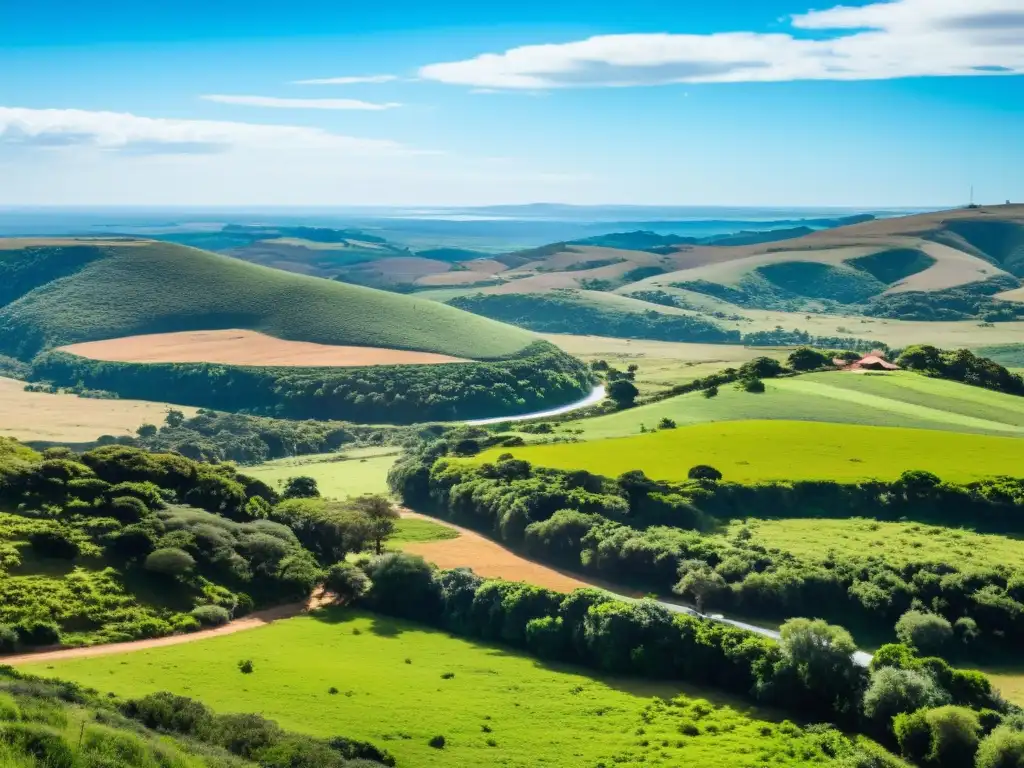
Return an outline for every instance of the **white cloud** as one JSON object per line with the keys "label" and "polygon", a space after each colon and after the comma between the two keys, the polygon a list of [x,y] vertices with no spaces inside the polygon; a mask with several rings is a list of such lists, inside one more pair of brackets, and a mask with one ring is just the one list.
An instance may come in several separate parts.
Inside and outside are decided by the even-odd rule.
{"label": "white cloud", "polygon": [[864,80],[922,76],[1024,74],[1024,7],[1021,0],[896,0],[859,7],[841,6],[791,17],[792,26],[805,35],[737,31],[709,34],[640,34],[604,35],[562,44],[529,45],[461,61],[428,65],[420,69],[420,78],[487,89],[532,89],[606,86],[618,87],[678,83],[759,82],[802,80]]}
{"label": "white cloud", "polygon": [[418,152],[391,140],[350,137],[313,127],[199,120],[152,118],[123,113],[69,109],[36,109],[0,107],[0,143],[46,147],[83,146],[104,150],[153,154],[207,154],[223,152],[236,148],[316,149],[346,154],[418,154]]}
{"label": "white cloud", "polygon": [[200,96],[203,100],[225,104],[271,108],[288,109],[349,110],[378,111],[399,108],[401,104],[392,102],[381,103],[350,99],[306,99],[237,95],[224,95],[214,94]]}
{"label": "white cloud", "polygon": [[359,76],[353,76],[329,78],[313,79],[296,81],[292,84],[305,85],[341,85],[364,84],[374,84],[392,82],[399,79],[396,75],[383,74],[381,75]]}

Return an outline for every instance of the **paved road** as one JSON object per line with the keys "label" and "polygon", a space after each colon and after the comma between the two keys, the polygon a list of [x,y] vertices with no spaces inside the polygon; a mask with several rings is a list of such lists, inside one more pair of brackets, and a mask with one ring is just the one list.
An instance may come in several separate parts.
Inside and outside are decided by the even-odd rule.
{"label": "paved road", "polygon": [[498,423],[522,421],[533,419],[550,417],[560,415],[584,408],[598,403],[606,397],[606,391],[604,386],[595,386],[587,397],[573,403],[553,409],[515,416],[509,416],[472,420],[465,422],[470,425],[479,426]]}

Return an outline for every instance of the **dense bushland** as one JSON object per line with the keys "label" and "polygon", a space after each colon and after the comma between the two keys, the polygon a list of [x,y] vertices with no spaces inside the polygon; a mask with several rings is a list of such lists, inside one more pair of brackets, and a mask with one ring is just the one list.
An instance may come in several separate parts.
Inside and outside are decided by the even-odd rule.
{"label": "dense bushland", "polygon": [[571,291],[553,291],[545,294],[478,294],[453,298],[449,301],[450,305],[477,314],[539,332],[575,334],[590,334],[614,337],[640,338],[681,342],[736,343],[740,341],[740,332],[723,329],[713,322],[700,317],[685,315],[670,315],[652,310],[644,312],[628,312],[578,300]]}
{"label": "dense bushland", "polygon": [[81,383],[90,388],[113,391],[124,397],[162,401],[172,391],[177,403],[291,419],[348,420],[378,423],[411,423],[514,415],[573,402],[589,392],[592,377],[584,364],[545,342],[536,342],[515,356],[503,361],[455,364],[345,368],[250,367],[199,363],[140,364],[97,361],[60,352],[47,353],[36,360],[32,377],[62,385]]}
{"label": "dense bushland", "polygon": [[185,632],[247,613],[256,606],[306,599],[323,577],[323,569],[368,546],[373,539],[372,515],[352,504],[315,499],[278,501],[274,489],[225,465],[201,464],[179,455],[150,453],[126,446],[107,446],[76,455],[65,449],[50,449],[41,455],[7,439],[0,442],[0,505],[10,511],[0,512],[0,652],[53,643],[80,644],[126,640]]}
{"label": "dense bushland", "polygon": [[152,694],[140,699],[120,700],[74,684],[20,674],[8,667],[0,667],[0,761],[5,767],[86,768],[242,768],[254,766],[265,768],[366,768],[396,765],[393,756],[371,744],[342,737],[322,739],[284,730],[273,721],[254,714],[215,714],[200,702],[167,693]]}
{"label": "dense bushland", "polygon": [[[454,633],[524,649],[542,659],[575,663],[608,673],[684,681],[712,686],[818,721],[832,722],[898,748],[904,745],[893,730],[897,718],[929,706],[949,705],[984,724],[986,733],[1003,723],[1012,728],[1017,710],[1004,702],[981,673],[956,670],[938,658],[921,658],[904,645],[884,646],[870,670],[859,665],[852,656],[854,645],[847,631],[819,620],[792,619],[783,626],[779,642],[719,622],[672,611],[650,600],[624,602],[596,589],[582,589],[566,595],[523,583],[481,579],[466,568],[437,572],[418,557],[392,553],[369,563],[365,569],[373,585],[363,600],[374,610],[437,626]],[[853,742],[830,729],[831,756],[847,759],[850,766],[896,766],[901,764],[865,739]],[[917,695],[906,694],[903,678],[910,676],[925,689]],[[903,752],[910,758],[916,745],[908,742]],[[976,750],[983,729],[979,725],[973,746]]]}
{"label": "dense bushland", "polygon": [[398,445],[432,435],[437,436],[445,431],[444,427],[403,427],[380,425],[360,425],[349,422],[309,420],[299,421],[201,409],[191,418],[172,408],[161,425],[142,425],[135,436],[100,436],[91,447],[113,444],[141,447],[150,451],[181,454],[196,461],[213,462],[232,461],[242,464],[257,464],[273,459],[331,452],[346,448],[389,444]]}
{"label": "dense bushland", "polygon": [[705,607],[779,620],[807,613],[890,636],[895,622],[910,609],[933,613],[959,628],[956,637],[941,650],[951,654],[1016,648],[1024,637],[1024,575],[1006,567],[988,569],[942,562],[890,563],[883,558],[836,550],[812,561],[753,543],[750,536],[707,535],[729,520],[753,517],[860,517],[971,526],[1007,533],[1024,532],[1024,480],[998,479],[962,486],[944,483],[927,472],[906,472],[898,481],[849,484],[816,481],[746,485],[697,479],[684,483],[659,483],[634,470],[614,480],[579,471],[545,470],[507,456],[495,463],[478,465],[445,457],[446,444],[439,442],[395,465],[388,480],[407,505],[467,524],[537,558],[615,582],[664,593],[674,589],[686,599]]}

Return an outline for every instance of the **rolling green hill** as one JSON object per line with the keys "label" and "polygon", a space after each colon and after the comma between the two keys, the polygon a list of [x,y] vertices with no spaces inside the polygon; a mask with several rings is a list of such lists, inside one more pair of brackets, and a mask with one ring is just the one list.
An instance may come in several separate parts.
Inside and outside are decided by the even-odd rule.
{"label": "rolling green hill", "polygon": [[[561,426],[584,440],[637,435],[642,428],[654,430],[665,417],[682,425],[743,420],[790,420],[902,427],[1007,436],[1024,437],[1024,398],[907,372],[881,375],[862,375],[839,372],[827,372],[765,381],[766,392],[753,395],[731,386],[722,386],[717,397],[709,399],[696,392],[594,418],[571,422]],[[1024,460],[1023,441],[1019,450]]]}
{"label": "rolling green hill", "polygon": [[0,241],[0,351],[25,360],[39,351],[69,343],[171,331],[238,328],[256,330],[284,339],[343,345],[372,346],[432,352],[482,360],[498,359],[514,355],[535,340],[528,332],[432,302],[311,277],[291,274],[175,244],[127,239],[119,241],[27,240]]}

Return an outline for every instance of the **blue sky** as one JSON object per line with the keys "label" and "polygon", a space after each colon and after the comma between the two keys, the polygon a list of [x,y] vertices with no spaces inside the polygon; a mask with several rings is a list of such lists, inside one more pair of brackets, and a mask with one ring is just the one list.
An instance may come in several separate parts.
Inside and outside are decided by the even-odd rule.
{"label": "blue sky", "polygon": [[981,201],[1024,200],[1024,11],[1019,0],[898,0],[833,7],[829,0],[721,0],[717,3],[518,0],[514,3],[380,3],[181,0],[173,4],[0,1],[0,205],[78,204],[217,205],[455,205],[533,202],[731,205],[940,206],[964,203],[971,183]]}

